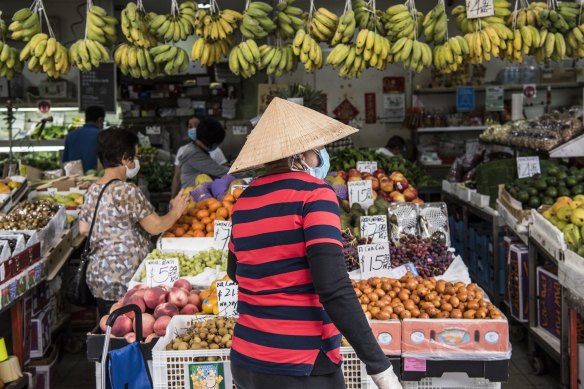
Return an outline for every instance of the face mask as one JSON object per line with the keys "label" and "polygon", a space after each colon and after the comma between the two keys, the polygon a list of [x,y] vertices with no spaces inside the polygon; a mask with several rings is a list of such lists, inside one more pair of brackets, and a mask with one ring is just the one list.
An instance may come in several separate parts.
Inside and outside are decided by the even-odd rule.
{"label": "face mask", "polygon": [[313,168],[309,168],[308,173],[312,176],[319,179],[324,180],[327,175],[330,168],[330,159],[327,150],[324,148],[318,151],[315,151],[320,159],[320,166]]}
{"label": "face mask", "polygon": [[189,130],[187,134],[189,139],[191,139],[193,141],[197,140],[196,139],[196,127],[195,127],[187,129]]}
{"label": "face mask", "polygon": [[135,167],[131,169],[132,168],[128,168],[128,166],[125,166],[126,170],[126,177],[129,179],[131,179],[135,177],[138,173],[140,169],[140,164],[138,159],[134,159],[134,161]]}

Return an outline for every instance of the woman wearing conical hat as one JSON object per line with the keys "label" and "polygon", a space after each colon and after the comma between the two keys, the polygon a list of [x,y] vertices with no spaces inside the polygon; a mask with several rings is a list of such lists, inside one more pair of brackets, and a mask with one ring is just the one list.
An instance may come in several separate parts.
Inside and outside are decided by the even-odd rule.
{"label": "woman wearing conical hat", "polygon": [[242,193],[233,209],[228,275],[239,284],[238,320],[232,342],[231,365],[233,378],[237,389],[275,388],[281,389],[298,388],[340,389],[345,387],[341,366],[340,346],[342,334],[348,340],[380,389],[401,388],[390,363],[378,345],[355,294],[346,270],[342,247],[338,202],[334,192],[323,180],[329,168],[329,158],[324,146],[358,131],[319,113],[276,97],[270,104],[254,130],[250,134],[230,173],[265,167],[268,174],[258,178]]}

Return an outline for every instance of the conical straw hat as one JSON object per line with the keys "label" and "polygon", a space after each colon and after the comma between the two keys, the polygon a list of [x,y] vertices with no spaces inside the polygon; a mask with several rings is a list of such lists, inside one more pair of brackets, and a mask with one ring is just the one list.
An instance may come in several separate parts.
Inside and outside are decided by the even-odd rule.
{"label": "conical straw hat", "polygon": [[256,126],[248,137],[240,153],[228,173],[234,173],[261,167],[267,163],[272,162],[305,152],[309,150],[321,147],[359,131],[354,128],[313,110],[289,101],[275,97],[269,105]]}

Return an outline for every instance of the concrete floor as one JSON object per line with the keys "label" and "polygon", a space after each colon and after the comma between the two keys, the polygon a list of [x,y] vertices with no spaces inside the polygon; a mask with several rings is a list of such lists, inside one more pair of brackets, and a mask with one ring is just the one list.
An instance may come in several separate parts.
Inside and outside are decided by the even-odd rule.
{"label": "concrete floor", "polygon": [[[536,376],[532,374],[532,370],[529,364],[526,341],[521,343],[513,344],[512,360],[510,366],[510,375],[509,382],[502,385],[502,389],[551,389],[560,387],[559,369],[552,367],[548,375]],[[95,365],[86,361],[85,350],[81,352],[73,354],[64,354],[58,366],[58,373],[56,379],[56,389],[88,389],[95,388]]]}

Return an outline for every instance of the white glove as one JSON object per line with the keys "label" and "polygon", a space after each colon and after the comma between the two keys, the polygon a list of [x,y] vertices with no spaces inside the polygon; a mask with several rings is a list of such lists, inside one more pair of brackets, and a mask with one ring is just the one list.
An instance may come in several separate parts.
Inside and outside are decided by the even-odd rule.
{"label": "white glove", "polygon": [[402,386],[399,381],[397,377],[393,371],[393,367],[391,365],[389,368],[381,373],[371,376],[374,382],[379,389],[402,389]]}

